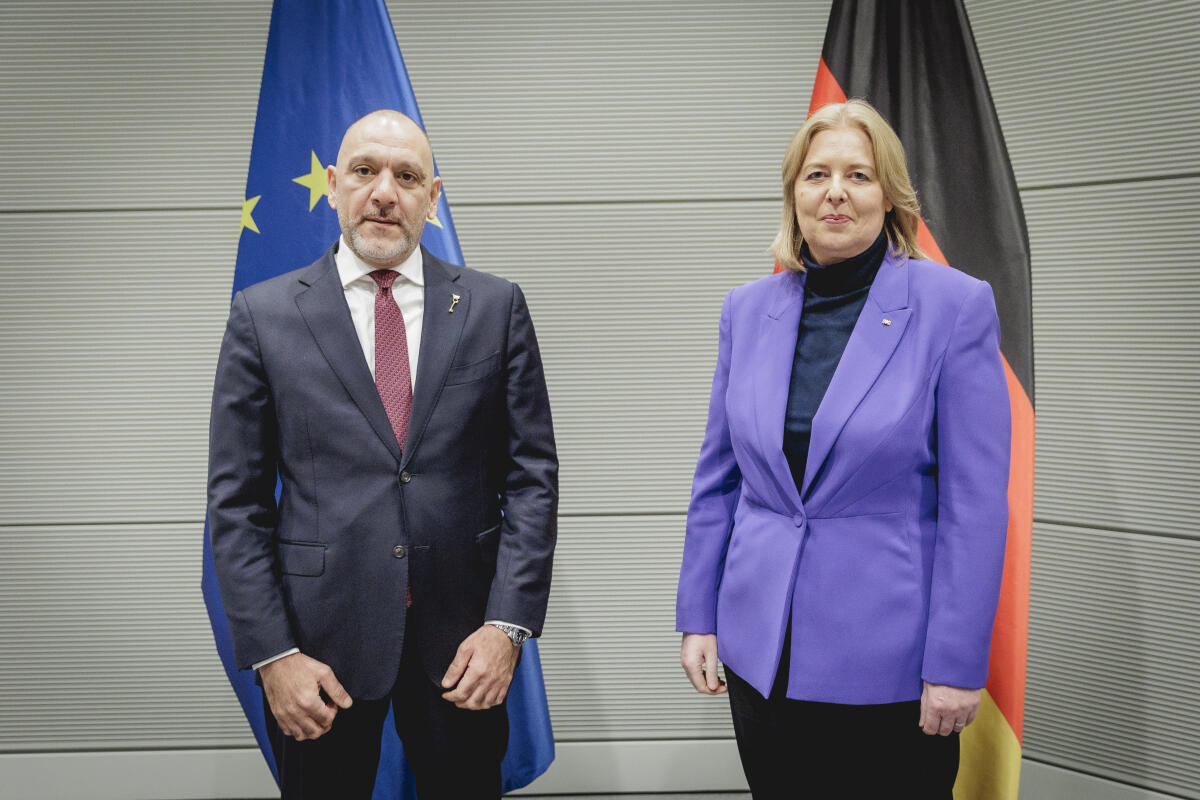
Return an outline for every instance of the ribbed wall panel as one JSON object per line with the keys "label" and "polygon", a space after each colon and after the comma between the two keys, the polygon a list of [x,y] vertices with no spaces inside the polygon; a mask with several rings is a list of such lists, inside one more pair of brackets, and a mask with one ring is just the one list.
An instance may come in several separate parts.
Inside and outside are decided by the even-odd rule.
{"label": "ribbed wall panel", "polygon": [[644,517],[630,516],[563,518],[555,562],[554,586],[543,639],[540,648],[557,741],[728,738],[732,736],[727,697],[702,697],[690,685],[679,663],[679,635],[674,632],[674,592],[682,551],[684,515]]}
{"label": "ribbed wall panel", "polygon": [[966,4],[1017,178],[1022,189],[1108,180],[1123,181],[1200,172],[1200,150],[1195,133],[1200,122],[1200,83],[1196,79],[1196,44],[1200,39],[1200,5],[1190,0],[1056,0],[967,0]]}
{"label": "ribbed wall panel", "polygon": [[1194,677],[1200,656],[1200,619],[1194,607],[1200,592],[1200,541],[1106,531],[1040,522],[1035,529],[1025,746],[1028,756],[1085,772],[1188,797],[1200,797],[1200,690]]}
{"label": "ribbed wall panel", "polygon": [[775,203],[570,205],[523,208],[462,208],[456,216],[466,260],[472,266],[518,281],[526,293],[543,351],[561,461],[561,509],[564,514],[684,512],[703,429],[715,360],[719,314],[723,296],[732,286],[769,273],[771,260],[765,253],[777,222]]}
{"label": "ribbed wall panel", "polygon": [[[497,3],[475,0],[456,4],[453,16],[439,3],[392,3],[392,17],[453,203],[491,203],[612,200],[775,198],[778,194],[778,170],[787,141],[804,119],[828,13],[827,3],[625,1],[589,5],[565,2]],[[454,52],[470,57],[446,57],[449,42]],[[486,146],[480,146],[479,130],[486,130]]]}
{"label": "ribbed wall panel", "polygon": [[[474,2],[392,2],[391,15],[453,204],[486,202],[775,197],[783,148],[805,115],[827,12],[823,3],[794,4],[769,1],[682,3],[672,0],[585,5],[569,2]],[[0,46],[11,66],[0,73],[0,168],[8,178],[0,189],[0,209],[212,207],[241,204],[270,7],[270,2],[162,3],[121,0],[8,0]],[[48,163],[71,180],[45,181],[42,171]]]}
{"label": "ribbed wall panel", "polygon": [[204,512],[208,415],[216,357],[228,308],[237,230],[237,211],[96,212],[75,215],[68,226],[50,214],[0,214],[0,238],[9,257],[0,271],[0,495],[5,499],[0,524],[135,523],[193,520],[197,537]]}
{"label": "ribbed wall panel", "polygon": [[[1033,282],[1038,430],[1035,512],[1040,521],[1196,537],[1200,501],[1200,335],[1200,260],[1195,247],[1195,224],[1200,215],[1200,178],[1185,178],[1116,186],[1024,191],[1034,266]],[[1131,229],[1130,215],[1141,220],[1140,208],[1153,218],[1152,235]]]}
{"label": "ribbed wall panel", "polygon": [[200,595],[200,527],[198,523],[146,525],[0,526],[0,691],[12,701],[0,717],[0,752],[246,746],[254,742],[219,663]]}
{"label": "ribbed wall panel", "polygon": [[267,0],[200,2],[140,0],[4,0],[0,40],[5,65],[0,70],[0,175],[0,211],[52,210],[76,212],[101,208],[139,209],[241,207],[270,10]]}

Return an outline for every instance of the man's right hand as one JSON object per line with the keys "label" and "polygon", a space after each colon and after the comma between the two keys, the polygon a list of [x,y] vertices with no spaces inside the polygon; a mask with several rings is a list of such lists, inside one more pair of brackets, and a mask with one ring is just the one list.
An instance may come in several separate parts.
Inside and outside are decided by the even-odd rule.
{"label": "man's right hand", "polygon": [[[339,708],[348,709],[352,703],[351,698],[336,678],[331,668],[325,664],[300,653],[294,653],[260,667],[259,672],[269,705],[281,731],[299,741],[315,739],[329,731]],[[322,689],[332,702],[326,702],[321,696]]]}

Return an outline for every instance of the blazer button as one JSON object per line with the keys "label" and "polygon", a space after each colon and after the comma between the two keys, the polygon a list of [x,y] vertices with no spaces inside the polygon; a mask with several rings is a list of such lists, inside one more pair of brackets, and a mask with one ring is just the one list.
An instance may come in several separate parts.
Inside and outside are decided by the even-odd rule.
{"label": "blazer button", "polygon": [[411,481],[412,475],[407,471],[402,471],[399,476],[399,479],[402,484],[407,484]]}
{"label": "blazer button", "polygon": [[393,548],[393,554],[395,558],[401,559],[405,557],[406,553],[405,548],[402,546],[398,545]]}
{"label": "blazer button", "polygon": [[793,518],[794,523],[796,527],[803,527],[805,524],[805,516],[803,512],[796,512]]}

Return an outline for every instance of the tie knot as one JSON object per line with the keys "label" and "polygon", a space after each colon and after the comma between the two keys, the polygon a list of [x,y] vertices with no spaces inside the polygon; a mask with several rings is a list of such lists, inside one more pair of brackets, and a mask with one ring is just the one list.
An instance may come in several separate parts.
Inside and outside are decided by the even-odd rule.
{"label": "tie knot", "polygon": [[372,271],[369,275],[376,282],[380,289],[385,290],[389,289],[397,278],[399,273],[393,270],[385,269]]}

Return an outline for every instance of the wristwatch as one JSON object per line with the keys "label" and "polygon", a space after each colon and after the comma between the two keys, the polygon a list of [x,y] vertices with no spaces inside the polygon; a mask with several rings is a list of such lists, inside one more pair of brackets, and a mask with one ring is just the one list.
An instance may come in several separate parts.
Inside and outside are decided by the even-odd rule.
{"label": "wristwatch", "polygon": [[507,635],[514,647],[519,647],[531,636],[528,632],[516,626],[512,625],[495,622],[487,623],[497,628]]}

